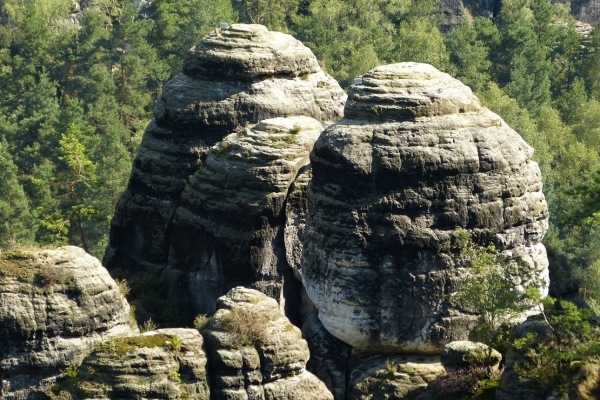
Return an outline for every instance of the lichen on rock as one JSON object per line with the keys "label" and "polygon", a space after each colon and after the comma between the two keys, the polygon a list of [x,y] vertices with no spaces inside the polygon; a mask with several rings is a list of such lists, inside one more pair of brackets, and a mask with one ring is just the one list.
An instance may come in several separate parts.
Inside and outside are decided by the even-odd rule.
{"label": "lichen on rock", "polygon": [[[334,399],[323,383],[305,369],[309,354],[308,346],[302,338],[301,332],[284,316],[275,300],[258,291],[237,286],[218,300],[218,309],[207,328],[203,330],[206,340],[207,352],[210,363],[210,377],[212,384],[212,398],[217,399],[246,398],[303,400],[314,399]],[[253,325],[251,331],[259,334],[249,335],[247,325]]]}
{"label": "lichen on rock", "polygon": [[96,346],[94,352],[85,358],[78,370],[77,375],[60,382],[51,389],[58,396],[61,392],[68,393],[72,399],[107,398],[181,398],[207,400],[211,397],[207,371],[207,361],[204,351],[202,337],[196,329],[172,328],[146,332],[141,335],[112,339]]}
{"label": "lichen on rock", "polygon": [[85,356],[91,352],[95,344],[112,337],[131,335],[134,331],[130,324],[130,308],[118,286],[98,260],[76,247],[68,246],[55,249],[23,249],[4,252],[0,257],[0,337],[1,374],[5,385],[4,395],[8,398],[31,395],[45,391],[47,382],[53,381],[63,368],[79,364]]}
{"label": "lichen on rock", "polygon": [[[542,279],[547,277],[547,258],[541,240],[547,228],[548,213],[538,166],[531,159],[533,149],[497,115],[483,107],[469,89],[458,81],[426,64],[402,63],[375,68],[362,77],[362,84],[350,86],[344,118],[324,131],[311,154],[313,176],[310,187],[302,269],[303,282],[325,328],[335,336],[357,349],[388,353],[440,353],[445,343],[466,339],[475,322],[474,315],[449,307],[446,296],[459,288],[460,273],[437,251],[441,244],[454,238],[456,227],[478,230],[479,241],[493,241],[505,257],[520,258]],[[547,286],[539,288],[545,295]]]}

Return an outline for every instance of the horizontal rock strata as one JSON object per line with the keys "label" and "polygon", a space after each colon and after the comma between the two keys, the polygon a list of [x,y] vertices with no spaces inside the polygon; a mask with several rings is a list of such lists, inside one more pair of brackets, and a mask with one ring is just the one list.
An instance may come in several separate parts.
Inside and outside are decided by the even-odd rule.
{"label": "horizontal rock strata", "polygon": [[480,241],[492,240],[507,257],[520,257],[542,278],[547,277],[547,258],[541,240],[547,228],[547,207],[543,193],[539,168],[531,159],[533,151],[502,119],[482,106],[468,88],[449,76],[426,64],[404,63],[375,68],[362,77],[362,84],[350,87],[344,119],[326,129],[317,142],[311,155],[313,178],[310,186],[302,270],[303,282],[325,328],[335,336],[356,348],[376,352],[439,353],[447,342],[466,339],[475,316],[447,307],[446,296],[458,289],[459,275],[438,252],[440,245],[454,238],[456,227],[478,229]]}
{"label": "horizontal rock strata", "polygon": [[[265,120],[256,125],[241,130],[226,137],[208,153],[205,161],[181,196],[181,204],[176,213],[173,223],[173,236],[168,263],[170,268],[185,272],[188,294],[197,313],[214,313],[217,298],[235,286],[242,285],[255,288],[278,299],[285,279],[291,284],[295,280],[288,265],[287,251],[299,252],[302,246],[298,235],[285,237],[284,227],[287,220],[305,214],[306,201],[287,201],[291,187],[298,177],[306,175],[303,168],[308,164],[310,151],[323,127],[318,121],[309,117],[291,117]],[[301,178],[299,185],[306,185],[307,179]]]}
{"label": "horizontal rock strata", "polygon": [[209,35],[192,48],[184,62],[183,71],[166,83],[155,109],[155,119],[146,130],[137,156],[134,163],[128,187],[119,200],[111,226],[110,241],[103,263],[110,269],[122,268],[132,270],[155,271],[166,265],[173,227],[172,220],[179,203],[181,194],[192,176],[204,161],[209,149],[233,131],[267,118],[301,115],[310,116],[323,123],[340,119],[346,96],[335,80],[320,70],[318,63],[311,51],[289,35],[269,31],[262,25],[235,24],[225,30]]}
{"label": "horizontal rock strata", "polygon": [[212,385],[211,399],[238,399],[293,400],[334,400],[324,384],[305,369],[309,354],[309,349],[300,332],[281,312],[277,302],[258,291],[238,287],[233,289],[219,299],[218,310],[212,318],[207,328],[203,330],[206,340],[207,355],[210,361],[210,378]]}
{"label": "horizontal rock strata", "polygon": [[5,398],[23,398],[45,391],[47,382],[52,382],[62,369],[79,364],[85,356],[91,352],[95,344],[113,337],[133,334],[129,321],[130,307],[114,281],[98,260],[76,247],[69,246],[51,250],[13,250],[2,253],[0,259],[0,357]]}
{"label": "horizontal rock strata", "polygon": [[207,372],[207,361],[204,351],[202,337],[196,329],[175,328],[152,331],[136,336],[112,339],[104,343],[96,345],[94,352],[85,358],[78,370],[77,376],[65,379],[57,384],[53,389],[56,394],[67,393],[74,399],[104,398],[109,399],[131,399],[142,398],[171,399],[182,398],[202,400],[210,400],[210,391]]}

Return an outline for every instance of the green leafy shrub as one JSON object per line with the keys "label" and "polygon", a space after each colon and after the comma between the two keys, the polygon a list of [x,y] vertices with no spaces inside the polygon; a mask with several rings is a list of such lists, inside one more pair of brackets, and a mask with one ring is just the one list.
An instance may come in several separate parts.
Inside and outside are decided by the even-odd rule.
{"label": "green leafy shrub", "polygon": [[168,379],[174,382],[179,383],[181,382],[180,373],[176,371],[170,371],[168,375]]}
{"label": "green leafy shrub", "polygon": [[519,259],[513,260],[502,257],[492,243],[485,245],[477,244],[473,239],[477,232],[470,231],[457,227],[454,243],[447,243],[440,247],[440,251],[451,255],[456,268],[464,268],[463,281],[456,292],[449,295],[448,300],[454,306],[465,311],[479,314],[478,325],[472,334],[473,338],[497,349],[505,349],[508,345],[508,340],[516,319],[526,311],[540,304],[541,294],[539,288],[543,284],[526,263]]}
{"label": "green leafy shrub", "polygon": [[72,380],[77,378],[79,374],[79,369],[77,365],[72,364],[65,368],[66,369],[61,370],[61,373],[68,377],[68,378]]}
{"label": "green leafy shrub", "polygon": [[524,354],[524,361],[515,364],[514,369],[521,379],[527,379],[537,382],[540,386],[559,390],[559,398],[589,398],[589,393],[596,389],[598,376],[600,376],[600,332],[591,310],[579,307],[572,302],[547,298],[544,302],[546,310],[537,319],[548,326],[551,333],[548,337],[534,332],[530,332],[513,340],[513,346]]}
{"label": "green leafy shrub", "polygon": [[173,335],[167,343],[167,344],[171,349],[175,351],[179,351],[180,350],[183,343],[183,339],[177,335]]}

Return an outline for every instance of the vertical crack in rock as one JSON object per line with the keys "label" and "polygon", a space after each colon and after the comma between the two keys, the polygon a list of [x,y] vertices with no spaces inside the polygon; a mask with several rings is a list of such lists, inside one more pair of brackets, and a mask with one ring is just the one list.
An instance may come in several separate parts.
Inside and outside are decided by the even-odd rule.
{"label": "vertical crack in rock", "polygon": [[[190,245],[192,238],[187,238],[185,243],[173,243],[172,235],[185,236],[180,227],[174,227],[173,219],[180,204],[182,193],[200,167],[215,162],[207,159],[211,148],[220,149],[221,141],[232,132],[265,119],[302,115],[314,118],[325,125],[341,117],[346,96],[335,80],[321,70],[313,53],[300,42],[289,35],[269,31],[262,25],[235,24],[218,34],[214,33],[206,37],[190,50],[184,62],[183,71],[166,83],[155,108],[155,118],[146,129],[139,151],[134,163],[128,186],[118,202],[111,224],[109,243],[103,262],[111,270],[122,269],[134,274],[147,273],[156,277],[169,260],[169,250],[176,269],[186,271],[199,268],[193,261],[201,257],[208,270],[228,275],[234,272],[223,271],[221,257],[227,258],[229,253],[218,243],[205,246],[218,248],[217,252],[191,256],[187,265],[186,255],[177,253],[177,249]],[[194,285],[194,280],[187,281],[187,277],[167,269],[160,276],[171,285]],[[214,292],[207,304],[195,307],[204,310],[214,309],[215,298],[225,293],[227,288],[217,285],[209,289]],[[221,200],[235,202],[239,189],[228,186]],[[247,282],[251,275],[247,270],[235,280]],[[186,210],[177,213],[177,220],[185,224]],[[224,228],[220,231],[225,236],[235,237],[235,233]],[[247,220],[248,224],[255,226],[260,225],[260,220]],[[277,236],[281,227],[274,227],[270,235]],[[272,270],[263,272],[268,276],[274,275]],[[211,218],[207,214],[192,218]],[[279,197],[275,196],[272,200],[280,203]],[[242,257],[232,251],[233,258]],[[223,210],[209,210],[217,214]]]}
{"label": "vertical crack in rock", "polygon": [[336,337],[360,350],[388,353],[439,353],[445,343],[466,338],[475,317],[447,307],[445,296],[457,289],[457,274],[437,252],[439,245],[453,237],[456,227],[479,230],[481,240],[492,240],[507,257],[521,257],[540,277],[547,278],[547,258],[541,240],[547,228],[548,213],[538,165],[530,159],[533,151],[502,119],[482,106],[467,86],[426,64],[403,63],[375,68],[362,77],[362,84],[350,87],[344,118],[324,131],[311,153],[313,177],[310,185],[302,269],[303,282],[325,328]]}
{"label": "vertical crack in rock", "polygon": [[[310,117],[289,117],[264,120],[258,124],[227,136],[219,145],[210,150],[205,161],[181,196],[181,204],[176,213],[168,263],[170,268],[184,271],[189,277],[187,290],[196,313],[213,313],[217,298],[230,289],[239,285],[250,286],[279,300],[284,280],[291,284],[295,281],[286,258],[284,227],[287,218],[285,213],[302,213],[286,202],[290,187],[296,181],[300,170],[308,164],[310,151],[322,129],[320,122]],[[297,238],[288,240],[287,245],[298,247]]]}

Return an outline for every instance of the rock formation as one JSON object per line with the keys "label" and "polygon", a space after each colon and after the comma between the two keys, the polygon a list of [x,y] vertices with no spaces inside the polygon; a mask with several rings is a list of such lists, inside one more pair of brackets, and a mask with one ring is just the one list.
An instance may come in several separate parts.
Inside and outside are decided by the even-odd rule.
{"label": "rock formation", "polygon": [[404,399],[413,398],[417,390],[426,387],[428,383],[441,376],[447,374],[440,362],[439,356],[412,356],[397,356],[373,357],[357,360],[350,364],[351,372],[348,392],[346,398],[352,400]]}
{"label": "rock formation", "polygon": [[330,333],[357,349],[370,352],[439,354],[447,342],[466,339],[475,316],[448,306],[446,296],[456,290],[460,281],[459,270],[449,267],[447,258],[437,252],[440,245],[453,239],[456,226],[478,230],[481,241],[493,240],[507,258],[521,258],[541,278],[547,277],[547,257],[541,241],[547,227],[547,206],[543,195],[539,167],[531,159],[533,150],[495,114],[482,107],[468,87],[427,64],[405,63],[375,68],[362,77],[362,84],[350,86],[344,119],[324,130],[311,153],[313,176],[309,193],[302,271],[303,282],[309,296],[319,312],[319,319]]}
{"label": "rock formation", "polygon": [[96,346],[94,352],[85,358],[78,370],[77,376],[64,379],[51,389],[57,396],[64,392],[69,393],[72,399],[109,398],[131,399],[142,398],[170,399],[181,398],[204,400],[210,400],[210,391],[207,372],[207,361],[203,346],[203,338],[196,329],[175,328],[152,331],[136,336],[111,339]]}
{"label": "rock formation", "polygon": [[219,299],[218,310],[203,333],[206,338],[207,355],[210,361],[210,378],[212,385],[211,399],[244,399],[287,400],[326,400],[334,398],[324,384],[304,368],[309,357],[309,349],[300,332],[281,312],[276,301],[257,291],[239,287],[233,289]]}
{"label": "rock formation", "polygon": [[51,250],[14,250],[1,253],[0,260],[0,352],[2,362],[3,398],[27,398],[45,390],[47,382],[52,382],[62,369],[79,364],[86,355],[91,352],[94,344],[112,337],[130,335],[134,332],[129,324],[129,306],[115,282],[101,265],[99,261],[78,248],[69,246]]}
{"label": "rock formation", "polygon": [[[166,83],[155,109],[155,119],[147,128],[139,151],[134,163],[128,187],[119,200],[111,226],[110,241],[103,262],[110,270],[146,271],[158,277],[168,262],[169,248],[179,269],[185,261],[185,255],[173,253],[181,244],[172,242],[173,221],[183,191],[201,165],[210,165],[215,162],[206,158],[210,148],[214,146],[228,157],[230,153],[219,147],[224,137],[247,126],[269,118],[299,115],[312,117],[322,123],[340,119],[346,96],[335,80],[323,72],[311,51],[291,36],[277,32],[270,32],[264,26],[236,24],[218,33],[211,33],[191,49],[184,63],[183,71]],[[176,287],[181,276],[175,273],[161,279],[175,281]],[[216,297],[225,293],[226,289],[210,297],[208,308],[213,308]],[[205,268],[207,265],[190,265],[185,268]],[[256,159],[253,155],[248,161],[249,165]],[[178,226],[178,235],[186,235]],[[261,223],[247,220],[248,225]],[[206,260],[197,254],[196,260]],[[214,209],[213,214],[225,211]],[[202,250],[210,254],[212,248]]]}
{"label": "rock formation", "polygon": [[[174,216],[172,239],[167,270],[183,271],[188,292],[196,313],[214,313],[216,299],[233,287],[240,285],[252,287],[279,300],[285,279],[291,284],[295,279],[289,266],[287,252],[292,265],[301,245],[297,225],[285,227],[286,222],[294,223],[305,213],[306,197],[302,197],[302,190],[294,188],[292,199],[287,202],[292,184],[301,176],[298,186],[306,185],[308,172],[303,169],[308,164],[310,150],[323,128],[317,120],[309,117],[290,117],[269,119],[230,135],[209,151],[206,159],[181,196],[181,203]],[[286,236],[284,230],[296,229]]]}

